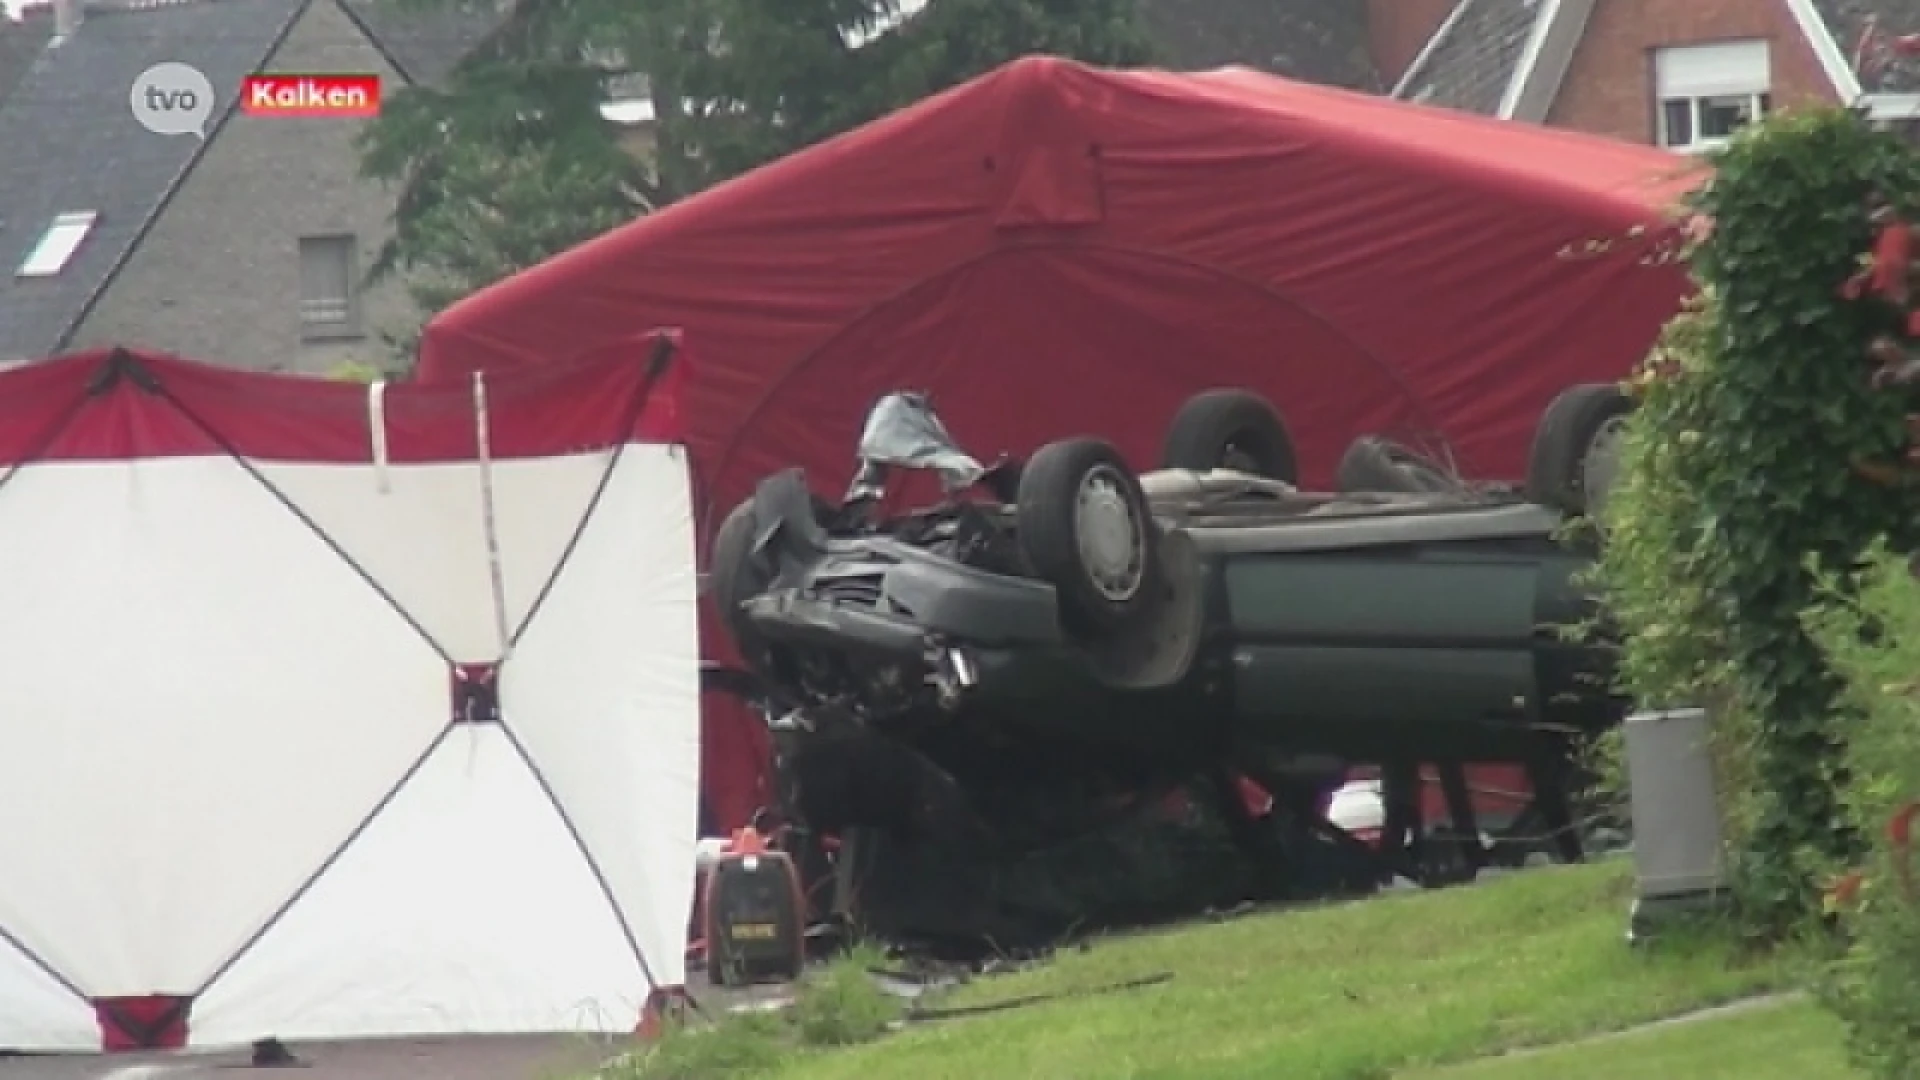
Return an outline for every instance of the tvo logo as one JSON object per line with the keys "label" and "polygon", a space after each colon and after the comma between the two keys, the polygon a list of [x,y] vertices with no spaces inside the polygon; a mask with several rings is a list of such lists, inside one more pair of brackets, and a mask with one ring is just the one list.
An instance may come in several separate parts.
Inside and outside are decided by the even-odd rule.
{"label": "tvo logo", "polygon": [[130,91],[130,104],[135,120],[148,131],[164,135],[191,134],[203,139],[216,103],[213,89],[207,77],[197,69],[184,63],[166,62],[149,67],[136,78]]}

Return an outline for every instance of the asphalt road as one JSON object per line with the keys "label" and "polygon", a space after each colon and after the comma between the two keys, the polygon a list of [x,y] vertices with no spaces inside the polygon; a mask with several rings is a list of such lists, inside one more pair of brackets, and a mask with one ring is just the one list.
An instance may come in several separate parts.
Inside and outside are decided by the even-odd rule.
{"label": "asphalt road", "polygon": [[[582,1036],[557,1035],[386,1040],[331,1044],[294,1045],[290,1048],[306,1067],[294,1074],[309,1080],[555,1080],[584,1073],[621,1050],[619,1045]],[[216,1076],[234,1080],[240,1073],[251,1072],[266,1076],[280,1075],[280,1070],[253,1070],[249,1064],[249,1053],[244,1049],[236,1052],[141,1055],[28,1057],[0,1060],[0,1079],[17,1080],[207,1080]]]}
{"label": "asphalt road", "polygon": [[[80,1055],[0,1057],[0,1080],[238,1080],[247,1075],[305,1080],[567,1080],[587,1074],[598,1064],[636,1046],[632,1039],[568,1034],[373,1040],[333,1043],[289,1043],[289,1048],[305,1067],[289,1072],[251,1067],[249,1050],[160,1054]],[[770,985],[745,991],[715,991],[690,978],[689,992],[704,1011],[711,1013],[784,996],[785,988]]]}

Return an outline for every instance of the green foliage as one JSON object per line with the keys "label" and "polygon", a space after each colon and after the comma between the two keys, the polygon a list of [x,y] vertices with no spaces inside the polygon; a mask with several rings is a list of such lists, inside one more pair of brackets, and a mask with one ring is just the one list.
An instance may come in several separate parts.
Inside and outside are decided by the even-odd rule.
{"label": "green foliage", "polygon": [[1743,843],[1734,860],[1743,907],[1759,931],[1783,932],[1815,907],[1821,873],[1856,852],[1857,840],[1836,799],[1847,710],[1837,680],[1800,618],[1818,596],[1810,557],[1830,566],[1852,566],[1873,538],[1905,530],[1903,495],[1859,476],[1853,462],[1890,457],[1904,444],[1900,407],[1868,388],[1866,345],[1892,318],[1873,304],[1843,300],[1841,289],[1872,242],[1871,195],[1920,191],[1920,169],[1909,147],[1843,111],[1815,111],[1784,116],[1749,131],[1724,152],[1694,208],[1714,223],[1691,257],[1703,299],[1671,328],[1641,382],[1645,399],[1629,430],[1622,486],[1614,497],[1602,572],[1613,612],[1628,636],[1622,671],[1628,688],[1645,704],[1699,703],[1719,708],[1730,761],[1748,772],[1735,823]]}
{"label": "green foliage", "polygon": [[[1718,366],[1723,362],[1714,329],[1723,315],[1711,289],[1706,287],[1666,329],[1637,386],[1639,406],[1623,438],[1620,478],[1609,500],[1608,532],[1597,575],[1611,616],[1626,632],[1619,675],[1635,700],[1651,708],[1698,704],[1709,708],[1715,719],[1713,751],[1724,832],[1736,852],[1752,833],[1752,722],[1732,692],[1736,671],[1723,644],[1733,610],[1718,601],[1698,571],[1707,513],[1691,480],[1704,471],[1714,450],[1701,435]],[[1594,767],[1604,791],[1625,793],[1620,733],[1614,731],[1597,744]]]}
{"label": "green foliage", "polygon": [[656,1041],[599,1069],[593,1080],[727,1080],[768,1075],[777,1071],[790,1056],[788,1024],[781,1016],[769,1013],[730,1014],[711,1026],[685,1026],[672,1028]]}
{"label": "green foliage", "polygon": [[1920,1074],[1920,947],[1920,904],[1902,894],[1885,827],[1899,807],[1920,795],[1920,623],[1920,589],[1905,560],[1881,547],[1873,552],[1869,568],[1851,581],[1830,581],[1830,602],[1809,616],[1809,625],[1843,679],[1858,719],[1848,732],[1846,812],[1861,834],[1875,841],[1858,896],[1841,907],[1851,942],[1845,957],[1822,989],[1822,999],[1848,1023],[1857,1064],[1877,1077],[1900,1080]]}
{"label": "green foliage", "polygon": [[1713,450],[1702,437],[1710,391],[1721,356],[1713,346],[1721,310],[1709,288],[1667,327],[1649,365],[1662,375],[1640,381],[1638,409],[1626,426],[1618,484],[1609,498],[1609,525],[1598,577],[1607,594],[1609,613],[1631,632],[1621,659],[1622,675],[1638,700],[1655,707],[1695,702],[1717,693],[1731,679],[1731,668],[1717,643],[1728,614],[1711,596],[1695,567],[1701,556],[1707,514],[1690,480],[1704,471]]}
{"label": "green foliage", "polygon": [[[359,139],[363,173],[398,189],[393,232],[369,270],[370,281],[402,273],[413,301],[427,316],[480,286],[503,278],[626,220],[648,205],[641,164],[620,148],[599,108],[605,75],[579,58],[589,43],[578,35],[575,20],[615,17],[632,6],[602,0],[598,3],[520,3],[493,36],[458,67],[445,87],[409,87],[392,95]],[[486,8],[485,0],[404,0],[409,7]],[[393,343],[410,359],[414,337],[408,334]]]}
{"label": "green foliage", "polygon": [[[404,271],[415,303],[429,316],[465,295],[633,218],[1026,54],[1049,52],[1105,64],[1134,64],[1150,59],[1131,0],[936,0],[905,27],[853,47],[848,36],[875,29],[897,13],[897,0],[517,0],[502,26],[438,88],[408,88],[393,95],[360,140],[364,172],[400,189],[394,235],[370,271],[373,278]],[[638,151],[599,110],[616,78],[643,85],[655,120]],[[387,0],[414,8],[490,10],[494,0]],[[395,342],[410,353],[413,339]]]}
{"label": "green foliage", "polygon": [[818,1048],[854,1045],[878,1039],[903,1018],[902,1002],[878,989],[868,971],[881,965],[881,953],[871,948],[856,948],[815,974],[810,975],[795,1000],[791,1018],[802,1044]]}
{"label": "green foliage", "polygon": [[387,378],[387,373],[375,365],[358,361],[345,361],[336,365],[327,372],[327,377],[332,380],[367,384],[371,384]]}
{"label": "green foliage", "polygon": [[810,971],[796,988],[791,1006],[779,1011],[725,1013],[709,1023],[696,1022],[669,1029],[660,1039],[601,1068],[593,1080],[714,1080],[762,1076],[777,1072],[804,1051],[852,1046],[872,1042],[893,1029],[904,1018],[904,1004],[878,988],[868,972],[882,965],[884,957],[877,948],[856,946],[821,969]]}
{"label": "green foliage", "polygon": [[884,38],[874,46],[878,78],[862,105],[858,118],[861,122],[986,72],[1019,56],[1038,53],[1057,55],[1106,66],[1138,66],[1152,61],[1154,52],[1138,20],[1139,0],[933,0],[909,32]]}

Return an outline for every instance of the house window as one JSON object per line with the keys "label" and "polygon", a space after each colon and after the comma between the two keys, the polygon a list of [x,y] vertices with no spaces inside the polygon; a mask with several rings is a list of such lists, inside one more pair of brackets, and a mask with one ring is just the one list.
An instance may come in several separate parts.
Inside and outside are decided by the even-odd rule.
{"label": "house window", "polygon": [[17,270],[20,277],[41,277],[57,275],[65,267],[84,240],[97,218],[97,213],[92,210],[59,213]]}
{"label": "house window", "polygon": [[357,291],[357,243],[352,234],[303,237],[299,242],[301,291],[300,312],[303,340],[325,340],[361,336]]}
{"label": "house window", "polygon": [[1769,44],[1764,39],[1656,49],[1653,56],[1656,96],[1658,100],[1657,139],[1662,146],[1686,152],[1698,152],[1722,146],[1738,129],[1764,116],[1771,108],[1771,76]]}

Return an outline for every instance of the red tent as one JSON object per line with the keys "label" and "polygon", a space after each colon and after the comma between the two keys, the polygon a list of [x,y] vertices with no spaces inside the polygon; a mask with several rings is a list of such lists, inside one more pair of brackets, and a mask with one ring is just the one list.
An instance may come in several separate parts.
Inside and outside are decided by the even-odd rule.
{"label": "red tent", "polygon": [[[1102,71],[1053,58],[1028,58],[633,223],[463,300],[428,326],[419,363],[424,380],[543,362],[613,347],[654,326],[683,326],[706,358],[689,399],[689,440],[708,527],[765,472],[799,463],[830,493],[846,482],[860,415],[878,391],[903,386],[931,389],[951,430],[976,453],[1023,452],[1062,434],[1104,433],[1146,467],[1165,423],[1187,394],[1216,385],[1250,386],[1267,394],[1288,414],[1309,483],[1326,483],[1347,441],[1366,430],[1446,440],[1469,473],[1516,478],[1538,413],[1555,392],[1576,381],[1622,377],[1644,353],[1687,289],[1664,211],[1699,177],[1686,161],[1653,149],[1311,86],[1233,68],[1201,74]],[[724,818],[750,810],[749,756],[719,754],[735,737],[718,728],[709,734],[709,787]]]}

